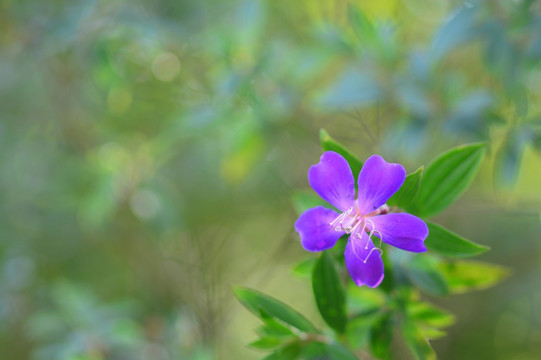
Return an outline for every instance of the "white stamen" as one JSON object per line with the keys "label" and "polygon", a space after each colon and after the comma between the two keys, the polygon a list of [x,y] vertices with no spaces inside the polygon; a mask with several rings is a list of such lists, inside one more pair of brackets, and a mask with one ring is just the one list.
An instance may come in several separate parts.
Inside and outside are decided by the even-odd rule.
{"label": "white stamen", "polygon": [[347,210],[341,214],[329,224],[335,231],[345,231],[343,224],[344,219],[346,219],[350,214],[353,210],[353,207]]}
{"label": "white stamen", "polygon": [[[351,231],[351,234],[353,234],[353,237],[359,239],[361,238],[361,235],[364,231],[366,227],[366,223],[361,219],[360,218]],[[361,231],[359,232],[358,230],[361,225],[363,225],[363,227]]]}
{"label": "white stamen", "polygon": [[380,256],[383,255],[383,250],[381,248],[375,247],[373,248],[372,248],[367,256],[363,261],[364,263],[368,263],[367,262],[371,255],[374,250],[378,251],[380,254]]}
{"label": "white stamen", "polygon": [[376,230],[375,231],[375,226],[372,220],[368,219],[367,219],[364,221],[371,224],[371,228],[370,232],[368,236],[368,239],[365,246],[365,249],[368,249],[369,244],[373,235]]}

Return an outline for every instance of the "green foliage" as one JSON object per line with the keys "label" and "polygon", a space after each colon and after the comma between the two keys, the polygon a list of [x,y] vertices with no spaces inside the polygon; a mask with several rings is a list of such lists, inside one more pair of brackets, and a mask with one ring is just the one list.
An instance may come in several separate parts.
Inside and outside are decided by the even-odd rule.
{"label": "green foliage", "polygon": [[390,206],[397,206],[402,208],[406,208],[410,204],[412,203],[418,191],[420,186],[424,168],[422,165],[421,167],[414,172],[407,175],[403,184],[400,188],[386,203]]}
{"label": "green foliage", "polygon": [[312,257],[298,263],[292,270],[292,273],[297,276],[303,278],[310,278],[312,275],[314,266],[317,261],[317,259],[313,257]]}
{"label": "green foliage", "polygon": [[424,173],[420,188],[414,203],[407,209],[411,209],[416,214],[425,217],[432,216],[446,208],[459,196],[465,191],[472,181],[478,170],[485,152],[485,144],[471,144],[457,147],[446,152],[435,159],[426,169]]}
{"label": "green foliage", "polygon": [[377,35],[375,27],[362,11],[358,8],[348,3],[348,19],[354,34],[358,37],[360,46],[372,45]]}
{"label": "green foliage", "polygon": [[461,260],[453,262],[444,263],[439,266],[444,275],[449,286],[450,292],[455,293],[462,293],[475,290],[481,290],[492,286],[499,282],[509,274],[509,270],[501,266],[482,262]]}
{"label": "green foliage", "polygon": [[267,336],[269,337],[263,337],[248,344],[248,346],[252,347],[256,349],[265,350],[273,349],[281,345],[284,341],[282,338]]}
{"label": "green foliage", "polygon": [[386,312],[381,314],[377,320],[372,325],[370,333],[369,345],[372,353],[377,359],[388,359],[392,358],[391,343],[393,339],[395,329],[395,323],[393,313],[389,312]]}
{"label": "green foliage", "polygon": [[422,331],[416,327],[414,323],[405,320],[402,324],[401,329],[402,335],[406,343],[410,349],[415,358],[419,360],[434,360],[437,358],[435,353],[432,347],[431,347]]}
{"label": "green foliage", "polygon": [[[455,323],[453,315],[428,303],[420,301],[417,289],[434,296],[442,296],[490,286],[502,279],[506,273],[504,269],[494,265],[458,260],[445,260],[437,255],[452,259],[476,256],[485,252],[488,248],[466,239],[432,222],[428,222],[429,235],[425,241],[427,248],[435,254],[413,254],[395,250],[385,257],[386,285],[380,289],[359,288],[351,284],[344,289],[338,268],[344,265],[335,259],[342,259],[343,245],[324,252],[317,258],[311,257],[298,263],[293,269],[293,273],[302,278],[311,277],[315,302],[322,317],[330,328],[342,335],[337,342],[333,342],[325,348],[314,345],[321,339],[313,338],[308,348],[320,354],[326,354],[332,359],[357,357],[350,349],[369,349],[373,356],[380,359],[392,359],[392,345],[394,337],[398,332],[415,359],[435,359],[436,355],[428,340],[445,336],[443,329]],[[453,202],[470,184],[478,169],[484,154],[484,144],[471,144],[452,149],[437,157],[426,169],[422,167],[407,176],[403,185],[388,202],[391,207],[410,209],[418,215],[425,216],[437,213]],[[271,356],[287,356],[281,353],[291,351],[298,357],[306,356],[305,347],[289,344],[282,339],[291,339],[291,332],[285,332],[278,337],[260,329],[261,338],[251,344],[261,349],[271,349],[278,347]],[[337,151],[360,167],[362,163],[322,129],[322,151]],[[293,204],[299,213],[322,203],[318,195],[298,191],[293,197]],[[257,303],[255,299],[249,307],[253,310]],[[313,336],[307,333],[304,338]],[[298,340],[289,340],[296,344]]]}
{"label": "green foliage", "polygon": [[404,270],[406,275],[411,281],[415,285],[420,289],[430,294],[438,296],[443,296],[449,294],[449,290],[447,282],[442,273],[438,267],[438,261],[435,259],[425,254],[420,255],[414,255],[406,262],[402,264]]}
{"label": "green foliage", "polygon": [[326,252],[322,252],[313,269],[312,280],[312,285],[315,299],[320,313],[328,325],[340,333],[344,332],[347,324],[346,301],[346,295],[342,284],[336,269],[336,266],[331,256]]}
{"label": "green foliage", "polygon": [[340,343],[338,342],[334,342],[332,343],[327,345],[327,351],[331,360],[358,360],[358,356],[349,349]]}
{"label": "green foliage", "polygon": [[257,291],[245,288],[236,288],[234,292],[238,300],[249,310],[257,316],[261,316],[259,311],[262,311],[270,316],[282,321],[300,330],[308,332],[317,332],[316,328],[311,323],[311,322],[298,312],[282,302]]}
{"label": "green foliage", "polygon": [[[445,328],[454,323],[454,316],[446,311],[438,308],[428,303],[417,301],[412,301],[407,304],[405,315],[406,319],[416,327],[415,332],[421,331],[424,339],[436,339],[445,335],[445,332],[440,329]],[[415,337],[416,338],[420,337],[417,333]]]}
{"label": "green foliage", "polygon": [[441,226],[431,222],[427,222],[429,230],[429,235],[425,241],[425,244],[428,249],[442,255],[455,258],[475,256],[485,252],[490,249],[485,246],[479,245],[464,238],[448,230]]}
{"label": "green foliage", "polygon": [[348,343],[352,344],[356,348],[366,348],[369,343],[371,337],[372,331],[376,323],[378,323],[382,315],[381,314],[378,308],[378,311],[374,311],[361,314],[350,320],[347,327],[346,336]]}
{"label": "green foliage", "polygon": [[282,359],[287,360],[293,360],[297,359],[301,353],[302,349],[300,342],[294,342],[286,345],[278,349],[269,355],[264,358],[264,360],[278,360]]}

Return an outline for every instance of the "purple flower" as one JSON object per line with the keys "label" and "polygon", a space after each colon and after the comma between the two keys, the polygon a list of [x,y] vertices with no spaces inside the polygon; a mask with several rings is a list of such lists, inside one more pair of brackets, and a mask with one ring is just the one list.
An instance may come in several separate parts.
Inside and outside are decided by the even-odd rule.
{"label": "purple flower", "polygon": [[[387,163],[381,156],[373,155],[367,159],[358,176],[358,191],[356,200],[353,174],[347,161],[337,153],[329,151],[322,155],[318,164],[312,166],[308,172],[309,183],[316,193],[340,211],[341,214],[321,206],[306,210],[295,223],[295,229],[300,234],[302,246],[309,251],[322,251],[333,247],[343,234],[350,234],[345,251],[345,263],[351,277],[358,286],[366,285],[370,287],[377,287],[383,279],[384,273],[381,244],[383,242],[404,250],[415,252],[427,251],[424,242],[428,234],[427,225],[418,217],[405,213],[388,213],[389,209],[385,203],[402,185],[407,174],[401,164]],[[372,240],[373,235],[379,238],[379,247],[375,246]]]}

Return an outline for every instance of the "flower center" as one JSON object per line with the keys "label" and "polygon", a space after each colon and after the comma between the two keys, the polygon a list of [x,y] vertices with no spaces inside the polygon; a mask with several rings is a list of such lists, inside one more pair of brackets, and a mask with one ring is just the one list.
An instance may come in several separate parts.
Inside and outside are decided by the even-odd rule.
{"label": "flower center", "polygon": [[[356,257],[366,263],[374,251],[378,251],[382,256],[383,252],[381,247],[383,235],[376,229],[373,221],[368,218],[375,216],[388,211],[388,207],[385,205],[381,208],[363,216],[357,211],[359,210],[352,207],[342,213],[330,223],[331,228],[336,231],[343,232],[347,234],[351,234],[350,238],[352,249]],[[372,242],[372,238],[375,233],[377,233],[380,240],[379,246],[371,249],[365,257],[360,256],[361,252],[366,252]],[[369,232],[365,243],[361,239],[363,234],[367,229],[369,226]]]}

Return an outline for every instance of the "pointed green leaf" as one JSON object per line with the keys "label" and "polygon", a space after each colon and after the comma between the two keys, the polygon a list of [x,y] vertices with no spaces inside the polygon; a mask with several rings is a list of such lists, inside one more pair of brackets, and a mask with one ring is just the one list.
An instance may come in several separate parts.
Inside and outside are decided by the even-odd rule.
{"label": "pointed green leaf", "polygon": [[455,319],[454,315],[443,309],[441,309],[431,304],[424,302],[415,301],[408,303],[407,310],[407,316],[416,324],[423,327],[427,326],[428,327],[441,328],[449,326],[453,324]]}
{"label": "pointed green leaf", "polygon": [[489,247],[479,245],[464,238],[452,232],[437,224],[426,221],[429,229],[429,234],[425,242],[426,247],[430,250],[449,257],[459,258],[473,256],[481,254],[489,250]]}
{"label": "pointed green leaf", "polygon": [[252,347],[252,348],[264,350],[273,349],[279,346],[284,342],[284,338],[270,337],[263,337],[248,344],[248,346]]}
{"label": "pointed green leaf", "polygon": [[312,323],[301,314],[284,303],[274,298],[254,290],[246,288],[236,288],[234,292],[238,300],[249,310],[257,316],[261,317],[260,309],[270,316],[280,320],[300,330],[308,332],[318,332]]}
{"label": "pointed green leaf", "polygon": [[314,294],[319,311],[326,322],[330,327],[341,333],[345,331],[347,321],[346,306],[346,295],[339,276],[337,272],[335,264],[331,256],[326,252],[322,252],[314,267],[312,278],[312,285]]}
{"label": "pointed green leaf", "polygon": [[397,206],[402,208],[406,208],[411,204],[418,192],[421,182],[422,174],[425,166],[422,166],[414,172],[410,174],[408,174],[403,184],[400,188],[386,203],[390,206]]}
{"label": "pointed green leaf", "polygon": [[432,340],[438,339],[446,336],[448,334],[444,331],[439,329],[428,327],[426,327],[421,330],[426,338]]}
{"label": "pointed green leaf", "polygon": [[332,151],[336,152],[341,155],[346,159],[350,166],[352,170],[355,179],[357,177],[363,165],[363,163],[354,155],[342,145],[335,140],[323,129],[320,129],[320,138],[322,149],[325,151]]}
{"label": "pointed green leaf", "polygon": [[497,265],[475,261],[466,261],[462,260],[439,265],[442,271],[450,288],[450,293],[462,293],[475,290],[485,289],[494,285],[506,277],[509,273],[508,269]]}
{"label": "pointed green leaf", "polygon": [[421,330],[416,327],[414,323],[406,320],[401,324],[402,335],[406,343],[410,349],[415,359],[422,360],[436,360],[436,354]]}
{"label": "pointed green leaf", "polygon": [[317,260],[317,259],[312,257],[302,261],[297,264],[292,270],[293,274],[301,278],[308,278],[312,275],[314,266]]}
{"label": "pointed green leaf", "polygon": [[289,337],[294,334],[292,330],[288,327],[277,320],[268,315],[267,313],[260,309],[260,317],[264,323],[256,332],[262,337],[270,336],[271,337]]}
{"label": "pointed green leaf", "polygon": [[485,152],[485,145],[482,143],[473,144],[456,147],[444,153],[434,160],[427,168],[424,173],[418,193],[412,206],[408,206],[407,209],[419,216],[426,217],[434,215],[447,207],[460,195],[465,191],[472,181],[478,170]]}
{"label": "pointed green leaf", "polygon": [[264,360],[294,360],[298,359],[301,352],[302,348],[300,341],[296,341],[276,350],[272,353],[264,358]]}

